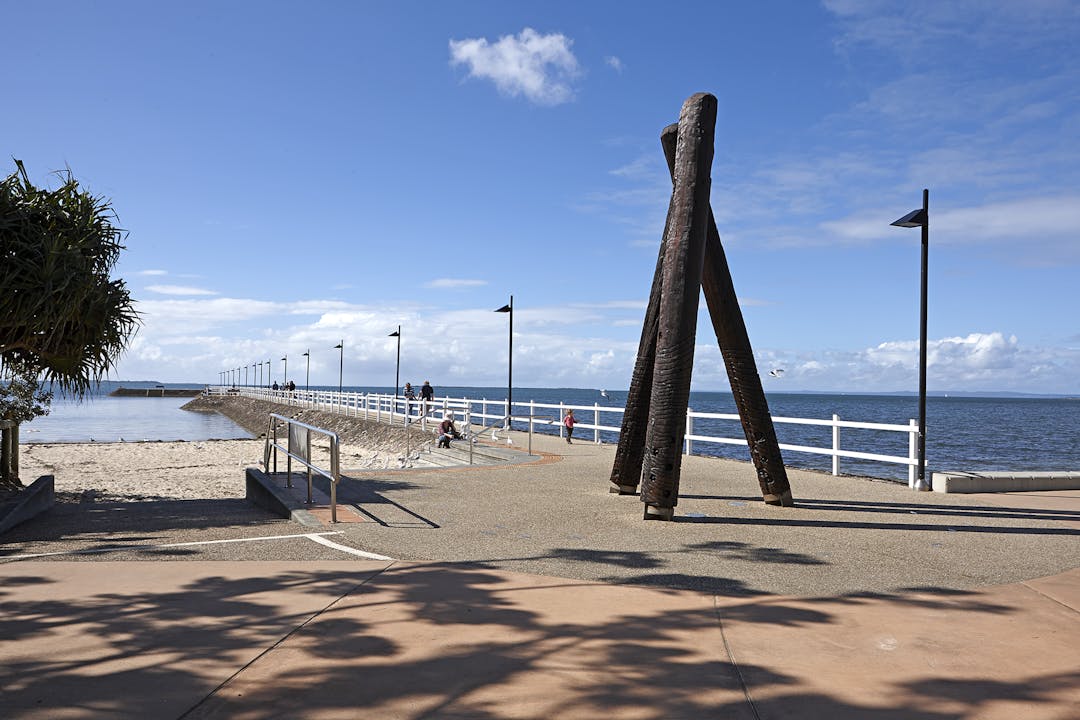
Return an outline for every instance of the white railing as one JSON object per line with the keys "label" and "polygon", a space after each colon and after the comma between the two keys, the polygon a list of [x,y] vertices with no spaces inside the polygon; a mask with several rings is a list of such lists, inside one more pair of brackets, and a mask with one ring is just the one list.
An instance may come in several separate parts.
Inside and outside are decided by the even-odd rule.
{"label": "white railing", "polygon": [[[488,425],[488,421],[505,420],[510,413],[505,399],[497,400],[441,397],[427,403],[386,394],[297,389],[292,391],[252,387],[227,388],[210,386],[207,391],[213,394],[240,394],[273,402],[334,412],[381,422],[408,424],[419,422],[425,430],[428,422],[439,422],[447,411],[453,412],[469,434],[471,424]],[[832,446],[820,447],[780,443],[779,447],[784,451],[830,456],[832,460],[831,474],[840,475],[840,458],[846,458],[908,466],[908,487],[914,487],[918,462],[917,451],[918,425],[914,419],[906,425],[847,421],[834,414],[831,420],[772,416],[773,425],[805,425],[831,428]],[[541,403],[530,402],[514,402],[514,419],[520,424],[527,424],[530,432],[538,428],[558,428],[559,438],[566,436],[562,420],[568,410],[575,410],[576,430],[592,430],[594,443],[601,443],[601,432],[619,435],[624,407]],[[684,453],[693,454],[694,442],[746,446],[746,440],[741,431],[740,418],[738,414],[695,412],[691,409],[687,412]],[[907,456],[844,450],[841,446],[841,429],[880,431],[908,434]],[[736,436],[728,437],[694,433],[695,420],[710,420],[735,423]],[[591,414],[591,423],[585,419]]]}

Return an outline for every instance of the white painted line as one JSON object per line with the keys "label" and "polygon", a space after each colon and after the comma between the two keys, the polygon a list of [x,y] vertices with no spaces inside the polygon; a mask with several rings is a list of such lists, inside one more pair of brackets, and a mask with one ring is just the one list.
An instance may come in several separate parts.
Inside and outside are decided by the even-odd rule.
{"label": "white painted line", "polygon": [[313,534],[308,536],[311,540],[331,548],[354,555],[374,560],[393,561],[393,558],[363,551],[333,542],[318,535],[324,535],[330,533],[321,533],[317,535]]}
{"label": "white painted line", "polygon": [[[314,538],[314,534],[296,534],[289,535],[265,536],[204,541],[197,541],[156,545],[130,545],[105,548],[66,551],[10,556],[0,556],[0,562],[11,560],[22,560],[53,556],[103,553],[136,550],[149,550],[206,545],[300,538]],[[335,531],[319,533],[318,535],[334,535],[343,533]]]}

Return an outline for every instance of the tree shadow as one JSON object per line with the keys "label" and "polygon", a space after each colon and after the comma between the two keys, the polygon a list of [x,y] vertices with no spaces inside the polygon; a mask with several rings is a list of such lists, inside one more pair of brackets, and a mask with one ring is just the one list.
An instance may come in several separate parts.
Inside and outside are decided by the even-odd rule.
{"label": "tree shadow", "polygon": [[171,530],[184,530],[263,525],[269,522],[283,522],[279,517],[240,498],[190,499],[162,499],[147,497],[126,501],[96,501],[92,498],[73,502],[59,502],[50,510],[6,532],[0,539],[0,557],[25,553],[24,543],[59,541],[76,538],[85,541],[99,541],[87,549],[100,549],[157,539],[155,534]]}
{"label": "tree shadow", "polygon": [[[736,666],[727,655],[717,614],[707,597],[669,592],[659,604],[654,595],[611,595],[608,586],[497,573],[480,566],[432,564],[361,570],[300,569],[239,578],[199,576],[166,588],[88,593],[55,583],[43,564],[22,565],[5,578],[0,596],[0,636],[19,649],[5,658],[4,704],[8,718],[76,705],[94,714],[124,717],[248,718],[324,715],[495,720],[513,717],[577,717],[704,718],[798,717],[939,720],[956,716],[933,707],[941,697],[973,707],[1013,696],[1044,703],[1074,679],[1065,672],[1003,683],[928,678],[895,686],[904,707],[884,708],[851,703],[829,693],[806,693],[798,678],[777,669],[744,662]],[[752,599],[722,608],[723,622],[759,623],[793,629],[830,626],[844,604],[877,601],[904,606],[904,596],[818,598],[809,609],[778,599]],[[948,608],[958,613],[1010,613],[1014,608],[986,606],[951,591]],[[93,638],[99,648],[91,653],[75,642],[67,654],[38,649],[69,636]],[[569,601],[536,603],[556,591]]]}

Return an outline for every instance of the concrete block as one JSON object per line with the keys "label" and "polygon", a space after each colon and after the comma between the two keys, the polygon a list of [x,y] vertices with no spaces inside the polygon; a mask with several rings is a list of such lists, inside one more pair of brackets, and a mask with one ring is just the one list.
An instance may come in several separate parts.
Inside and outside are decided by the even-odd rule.
{"label": "concrete block", "polygon": [[246,499],[253,504],[281,517],[288,518],[303,525],[311,527],[322,527],[323,523],[316,518],[299,503],[283,488],[278,487],[274,480],[257,468],[250,467],[245,470],[245,479]]}
{"label": "concrete block", "polygon": [[1019,492],[1030,491],[1048,491],[1080,489],[1080,472],[1066,471],[1059,472],[1047,471],[1033,472],[995,472],[977,473],[951,472],[936,472],[932,474],[932,488],[935,492],[954,493]]}
{"label": "concrete block", "polygon": [[54,476],[46,475],[39,478],[21,492],[16,502],[9,512],[0,517],[0,534],[4,533],[17,525],[30,519],[43,512],[52,508],[55,503],[54,482]]}

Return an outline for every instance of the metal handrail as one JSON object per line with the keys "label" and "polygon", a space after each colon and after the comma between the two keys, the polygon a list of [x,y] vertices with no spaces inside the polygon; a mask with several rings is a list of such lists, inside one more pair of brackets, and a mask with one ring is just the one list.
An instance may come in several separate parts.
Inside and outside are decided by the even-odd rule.
{"label": "metal handrail", "polygon": [[[312,504],[312,475],[313,471],[329,479],[331,492],[331,523],[337,523],[337,487],[340,480],[340,443],[337,433],[314,426],[295,419],[272,413],[269,416],[263,458],[263,467],[266,472],[270,473],[271,448],[273,448],[273,473],[277,473],[277,451],[280,450],[286,454],[286,487],[292,488],[291,464],[294,459],[307,467],[307,503]],[[311,462],[311,432],[317,432],[327,436],[330,440],[330,461],[331,469],[328,471],[319,467]],[[306,430],[305,448],[307,457],[293,453],[293,425]],[[281,421],[288,426],[287,446],[278,445],[277,431],[279,424],[275,420]]]}

